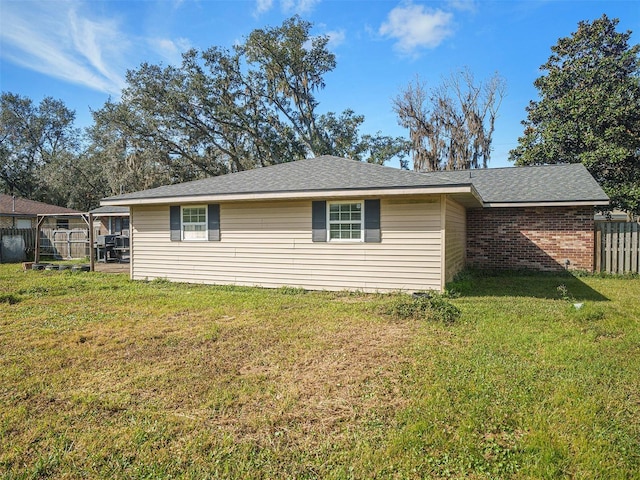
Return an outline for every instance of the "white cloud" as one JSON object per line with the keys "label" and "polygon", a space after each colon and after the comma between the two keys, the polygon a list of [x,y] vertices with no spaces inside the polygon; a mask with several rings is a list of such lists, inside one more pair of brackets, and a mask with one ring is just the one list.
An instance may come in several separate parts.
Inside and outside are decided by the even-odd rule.
{"label": "white cloud", "polygon": [[164,38],[149,38],[148,42],[152,50],[153,50],[171,64],[176,65],[180,65],[182,61],[182,54],[191,48],[191,44],[187,38],[179,38],[175,40]]}
{"label": "white cloud", "polygon": [[471,12],[475,12],[477,9],[477,4],[476,0],[449,0],[448,5],[453,9],[461,11]]}
{"label": "white cloud", "polygon": [[334,48],[340,45],[345,42],[346,36],[344,30],[334,31],[328,31],[325,35],[329,36],[329,40],[328,44],[330,48]]}
{"label": "white cloud", "polygon": [[40,73],[118,96],[125,83],[122,75],[125,70],[123,63],[124,53],[130,45],[119,29],[118,21],[111,19],[92,20],[78,13],[83,4],[76,2],[57,2],[36,1],[32,2],[4,2],[2,19],[0,21],[0,39],[3,47],[0,54],[9,61]]}
{"label": "white cloud", "polygon": [[435,48],[447,37],[452,33],[451,26],[453,15],[439,10],[425,9],[424,5],[415,5],[407,3],[392,9],[388,14],[387,21],[382,24],[379,30],[380,35],[396,39],[395,47],[404,54],[415,54],[420,48]]}
{"label": "white cloud", "polygon": [[306,14],[311,12],[315,6],[321,0],[299,0],[295,1],[291,0],[286,0],[288,1],[283,0],[282,4],[288,3],[292,4],[291,8],[284,10],[287,12],[292,12],[298,14]]}
{"label": "white cloud", "polygon": [[[320,0],[280,0],[280,7],[283,12],[287,14],[298,14],[302,15],[310,13]],[[274,4],[274,0],[256,0],[256,8],[253,14],[258,15],[264,13],[272,9]]]}
{"label": "white cloud", "polygon": [[273,4],[273,0],[258,0],[256,1],[256,5],[255,14],[258,15],[264,13],[268,11],[272,8]]}

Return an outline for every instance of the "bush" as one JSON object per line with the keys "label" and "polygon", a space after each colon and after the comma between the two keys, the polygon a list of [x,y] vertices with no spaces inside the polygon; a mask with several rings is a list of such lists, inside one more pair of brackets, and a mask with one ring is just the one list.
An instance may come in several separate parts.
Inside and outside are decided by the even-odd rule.
{"label": "bush", "polygon": [[0,294],[0,303],[5,303],[11,305],[19,303],[22,299],[18,296],[13,294]]}
{"label": "bush", "polygon": [[461,312],[456,306],[448,302],[442,294],[433,293],[428,295],[422,295],[413,297],[408,295],[398,295],[396,299],[388,306],[386,313],[396,318],[403,319],[422,319],[440,321],[446,323],[452,323],[460,317]]}
{"label": "bush", "polygon": [[305,294],[306,290],[302,288],[287,286],[283,286],[278,289],[278,291],[283,295],[298,295]]}

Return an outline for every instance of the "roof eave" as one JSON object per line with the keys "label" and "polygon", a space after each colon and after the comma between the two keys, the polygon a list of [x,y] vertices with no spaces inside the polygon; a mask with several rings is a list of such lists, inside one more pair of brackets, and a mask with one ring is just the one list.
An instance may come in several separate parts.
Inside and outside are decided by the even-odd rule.
{"label": "roof eave", "polygon": [[354,189],[315,191],[283,192],[269,192],[197,195],[172,196],[153,198],[118,199],[102,199],[101,206],[126,206],[205,203],[220,203],[238,201],[296,200],[319,198],[346,198],[380,196],[432,195],[439,194],[454,194],[467,193],[472,195],[477,201],[480,206],[482,203],[480,197],[472,184],[467,185],[424,187],[398,187],[388,188]]}
{"label": "roof eave", "polygon": [[569,201],[548,201],[526,202],[484,202],[483,205],[486,208],[515,207],[537,207],[560,206],[605,206],[610,204],[610,200],[578,200],[580,201],[571,200]]}

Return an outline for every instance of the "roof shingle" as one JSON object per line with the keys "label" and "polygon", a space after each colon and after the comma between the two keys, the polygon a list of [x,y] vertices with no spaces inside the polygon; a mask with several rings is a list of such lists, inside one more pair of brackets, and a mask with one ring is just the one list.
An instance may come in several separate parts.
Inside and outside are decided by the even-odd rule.
{"label": "roof shingle", "polygon": [[485,203],[508,203],[588,201],[601,202],[608,201],[608,197],[582,164],[558,165],[418,173],[331,156],[313,158],[188,182],[160,187],[106,198],[103,202],[171,198],[186,196],[193,197],[211,195],[333,191],[426,188],[434,187],[473,186]]}
{"label": "roof shingle", "polygon": [[14,203],[14,197],[6,194],[0,194],[0,215],[25,215],[32,216],[40,214],[56,214],[75,213],[73,214],[82,213],[80,211],[36,201],[15,197],[15,206]]}

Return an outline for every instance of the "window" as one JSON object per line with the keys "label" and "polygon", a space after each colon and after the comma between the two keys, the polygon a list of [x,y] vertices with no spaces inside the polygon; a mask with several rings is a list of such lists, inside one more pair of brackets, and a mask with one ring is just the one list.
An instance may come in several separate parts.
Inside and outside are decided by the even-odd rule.
{"label": "window", "polygon": [[[185,240],[205,241],[220,242],[220,204],[207,204],[209,205],[191,206],[184,206],[174,205],[169,207],[169,218],[170,240],[174,242],[179,242]],[[126,224],[128,228],[129,223],[127,218]]]}
{"label": "window", "polygon": [[32,228],[32,224],[31,219],[17,219],[16,222],[16,228],[21,229],[28,229]]}
{"label": "window", "polygon": [[207,210],[206,206],[191,206],[182,208],[182,222],[181,226],[182,234],[182,240],[207,240]]}
{"label": "window", "polygon": [[328,216],[329,236],[329,240],[348,240],[363,241],[363,202],[337,203],[329,203]]}

